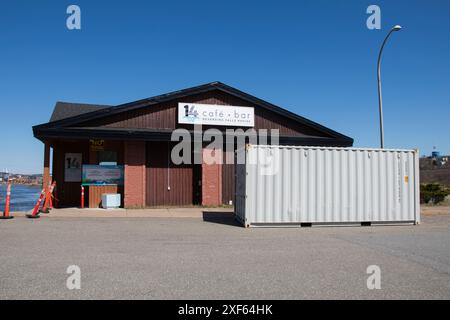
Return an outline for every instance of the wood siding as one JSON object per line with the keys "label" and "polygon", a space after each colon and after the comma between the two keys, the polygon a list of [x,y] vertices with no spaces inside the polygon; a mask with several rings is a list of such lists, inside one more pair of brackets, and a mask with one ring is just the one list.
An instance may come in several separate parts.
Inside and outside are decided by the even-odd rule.
{"label": "wood siding", "polygon": [[[187,128],[192,128],[192,126],[184,125],[177,124],[177,114],[178,102],[241,106],[255,107],[255,129],[280,129],[280,135],[286,136],[307,137],[329,137],[329,136],[311,127],[305,125],[301,125],[295,121],[231,95],[216,90],[205,93],[198,94],[183,98],[175,101],[149,106],[104,118],[100,120],[95,120],[86,122],[79,126],[92,127],[125,128],[150,129],[164,129]],[[217,127],[220,129],[225,129],[225,127]],[[205,126],[204,129],[209,128]]]}
{"label": "wood siding", "polygon": [[[65,153],[82,153],[82,164],[97,164],[96,152],[90,151],[89,142],[88,140],[80,140],[78,141],[52,141],[53,153],[53,164],[52,175],[53,179],[57,184],[55,190],[55,207],[79,207],[81,203],[81,182],[65,182]],[[104,146],[106,151],[113,151],[117,152],[118,162],[119,165],[123,165],[123,143],[119,141],[106,141]],[[85,192],[86,203],[89,203],[90,193],[86,187]],[[119,188],[119,192],[121,193],[123,199],[123,188]]]}
{"label": "wood siding", "polygon": [[[89,186],[85,188],[85,191],[87,191],[88,199],[88,207],[91,208],[100,208],[102,205],[102,195],[106,193],[119,193],[123,194],[122,187],[116,186],[110,185],[112,186]],[[121,200],[123,204],[123,199],[121,196]]]}
{"label": "wood siding", "polygon": [[64,182],[65,166],[65,153],[82,153],[82,159],[83,163],[88,163],[89,159],[89,146],[87,141],[82,142],[57,142],[53,144],[53,180],[56,181],[56,187],[54,192],[55,196],[55,207],[79,207],[81,202],[81,182]]}

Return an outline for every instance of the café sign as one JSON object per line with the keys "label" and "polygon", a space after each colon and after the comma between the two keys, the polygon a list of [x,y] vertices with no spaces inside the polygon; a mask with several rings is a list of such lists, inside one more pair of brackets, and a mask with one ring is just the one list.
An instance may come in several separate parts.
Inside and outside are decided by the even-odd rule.
{"label": "caf\u00e9 sign", "polygon": [[178,123],[183,124],[215,125],[220,126],[247,127],[254,127],[255,120],[254,109],[253,107],[232,106],[185,103],[178,103]]}

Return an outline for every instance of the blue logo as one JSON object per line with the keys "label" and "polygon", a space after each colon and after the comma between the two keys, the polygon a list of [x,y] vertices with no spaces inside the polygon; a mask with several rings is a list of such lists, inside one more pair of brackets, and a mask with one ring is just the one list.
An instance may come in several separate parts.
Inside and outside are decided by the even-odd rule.
{"label": "blue logo", "polygon": [[189,105],[185,105],[184,107],[185,111],[185,115],[184,118],[190,120],[188,121],[194,122],[198,119],[199,115],[198,111],[194,108],[196,107],[194,106],[189,107]]}

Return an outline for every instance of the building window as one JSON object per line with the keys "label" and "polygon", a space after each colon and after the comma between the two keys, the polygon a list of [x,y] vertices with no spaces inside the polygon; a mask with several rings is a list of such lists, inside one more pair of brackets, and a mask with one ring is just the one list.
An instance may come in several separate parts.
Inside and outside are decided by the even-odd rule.
{"label": "building window", "polygon": [[117,165],[117,152],[113,151],[99,151],[98,154],[98,161],[100,165]]}

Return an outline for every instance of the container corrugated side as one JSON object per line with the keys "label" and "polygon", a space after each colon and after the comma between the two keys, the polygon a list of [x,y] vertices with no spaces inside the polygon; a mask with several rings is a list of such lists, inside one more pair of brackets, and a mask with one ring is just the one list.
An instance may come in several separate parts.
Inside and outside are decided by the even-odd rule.
{"label": "container corrugated side", "polygon": [[265,146],[252,145],[247,147],[245,172],[237,173],[237,180],[245,179],[245,182],[236,182],[245,188],[245,196],[241,190],[240,199],[245,199],[245,208],[239,207],[239,218],[245,225],[307,223],[323,223],[400,222],[420,222],[418,167],[418,152],[411,150],[391,150],[344,148]]}

